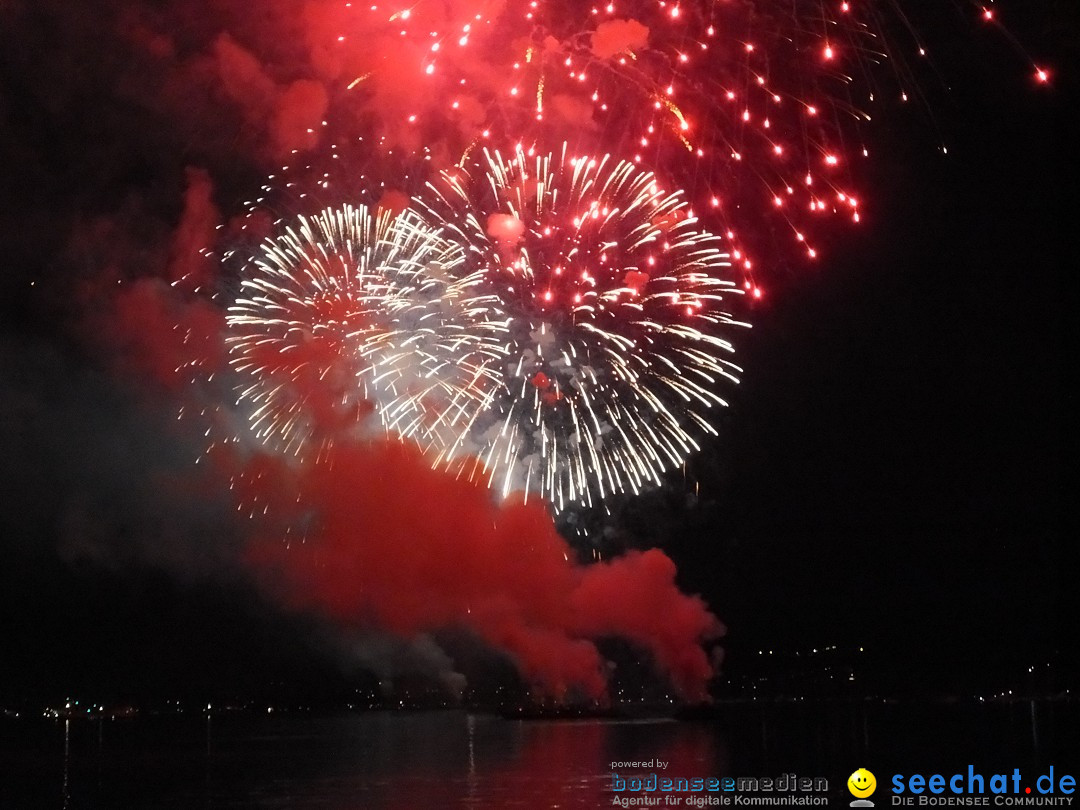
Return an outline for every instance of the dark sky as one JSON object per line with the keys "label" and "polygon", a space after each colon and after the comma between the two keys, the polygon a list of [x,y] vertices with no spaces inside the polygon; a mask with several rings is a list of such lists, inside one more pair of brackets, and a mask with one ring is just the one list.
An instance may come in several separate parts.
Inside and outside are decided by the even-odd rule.
{"label": "dark sky", "polygon": [[941,68],[954,78],[933,115],[949,149],[948,157],[929,151],[913,116],[886,122],[878,145],[877,195],[870,227],[836,244],[836,261],[785,289],[759,317],[745,353],[748,380],[734,419],[730,497],[716,531],[732,537],[732,586],[749,570],[759,571],[729,615],[734,634],[745,628],[752,647],[764,638],[791,645],[806,637],[824,644],[832,631],[841,641],[876,649],[899,684],[907,677],[947,680],[940,671],[1018,670],[1024,660],[1075,653],[1074,557],[1066,528],[1064,423],[1070,403],[1072,282],[1067,271],[1075,182],[1073,106],[1069,71],[1051,94],[1034,91],[1025,77],[1001,72],[1001,60],[985,44],[959,40]]}
{"label": "dark sky", "polygon": [[[1041,88],[1005,37],[959,25],[943,31],[923,106],[886,111],[876,123],[863,226],[828,233],[823,261],[791,270],[753,312],[754,329],[739,344],[744,380],[724,423],[724,443],[690,464],[702,495],[690,500],[680,478],[668,491],[621,504],[616,523],[630,545],[660,544],[678,564],[684,589],[701,593],[730,630],[731,667],[760,646],[866,645],[892,688],[911,683],[948,689],[977,669],[983,682],[1007,678],[1034,659],[1076,659],[1074,559],[1065,487],[1065,422],[1071,407],[1075,220],[1077,15],[1068,3],[1038,2],[1009,8],[1012,32],[1054,66],[1053,85]],[[267,667],[302,680],[340,652],[302,617],[284,617],[235,568],[240,539],[226,496],[189,467],[198,434],[174,425],[176,391],[126,373],[133,339],[116,340],[107,323],[112,283],[170,272],[188,165],[204,166],[216,182],[215,202],[227,211],[259,177],[260,161],[233,162],[234,145],[254,138],[241,120],[222,119],[214,131],[174,118],[185,100],[170,96],[155,107],[123,61],[129,57],[109,26],[52,6],[0,2],[0,75],[0,216],[2,324],[0,328],[0,644],[0,703],[82,687],[113,694],[211,688],[218,682],[252,689]],[[96,24],[112,49],[93,50]],[[108,20],[122,18],[122,3],[108,3]]]}

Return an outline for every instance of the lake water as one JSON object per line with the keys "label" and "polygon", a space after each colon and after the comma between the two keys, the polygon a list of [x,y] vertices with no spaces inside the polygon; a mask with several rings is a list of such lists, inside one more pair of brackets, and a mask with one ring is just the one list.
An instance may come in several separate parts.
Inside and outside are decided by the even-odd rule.
{"label": "lake water", "polygon": [[282,715],[149,717],[111,721],[0,720],[0,808],[14,810],[37,808],[324,808],[328,810],[413,810],[419,808],[583,808],[612,806],[612,762],[658,760],[668,763],[665,774],[691,777],[796,775],[828,778],[832,806],[847,807],[846,778],[858,766],[871,768],[881,782],[878,807],[888,807],[887,780],[892,772],[955,773],[971,764],[986,774],[1019,769],[1033,779],[1053,763],[1059,773],[1080,774],[1077,705],[1021,704],[989,707],[845,704],[806,706],[745,705],[702,722],[585,720],[517,721],[463,712],[375,712],[330,716]]}

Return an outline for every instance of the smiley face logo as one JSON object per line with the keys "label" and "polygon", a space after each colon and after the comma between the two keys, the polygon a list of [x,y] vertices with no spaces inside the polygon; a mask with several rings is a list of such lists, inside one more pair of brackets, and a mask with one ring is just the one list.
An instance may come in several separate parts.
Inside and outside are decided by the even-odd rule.
{"label": "smiley face logo", "polygon": [[848,788],[851,794],[857,798],[864,799],[872,795],[876,788],[876,778],[871,772],[864,768],[860,768],[852,773],[847,782]]}

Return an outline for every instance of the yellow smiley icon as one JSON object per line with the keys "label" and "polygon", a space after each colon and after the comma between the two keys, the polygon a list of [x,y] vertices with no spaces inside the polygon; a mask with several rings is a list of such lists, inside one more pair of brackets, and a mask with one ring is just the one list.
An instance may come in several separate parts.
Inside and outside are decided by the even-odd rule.
{"label": "yellow smiley icon", "polygon": [[847,782],[848,788],[851,794],[857,798],[866,798],[873,794],[876,788],[876,778],[871,772],[864,768],[860,768],[852,773]]}

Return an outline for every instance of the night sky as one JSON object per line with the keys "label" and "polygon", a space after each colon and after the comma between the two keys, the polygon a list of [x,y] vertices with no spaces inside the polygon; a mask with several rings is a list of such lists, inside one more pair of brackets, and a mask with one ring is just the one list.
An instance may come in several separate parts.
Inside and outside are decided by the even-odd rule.
{"label": "night sky", "polygon": [[[1053,660],[1076,673],[1076,571],[1065,472],[1065,429],[1072,369],[1076,160],[1078,12],[1067,2],[1007,3],[1011,33],[1054,68],[1052,84],[1040,87],[1006,37],[969,25],[954,11],[933,22],[934,68],[922,81],[927,103],[881,109],[874,126],[863,224],[824,232],[821,260],[784,266],[750,315],[754,328],[738,342],[743,381],[722,421],[722,437],[662,491],[619,501],[608,531],[618,547],[660,547],[677,563],[682,590],[700,594],[728,628],[728,667],[737,673],[760,648],[799,649],[836,644],[865,647],[882,690],[966,691],[1012,683],[1031,662]],[[277,603],[244,571],[245,537],[227,494],[193,464],[201,432],[174,417],[183,392],[145,372],[175,313],[152,298],[118,305],[115,290],[134,280],[169,278],[187,259],[176,234],[194,169],[212,179],[215,208],[231,216],[270,164],[243,115],[214,121],[204,101],[139,76],[119,1],[94,16],[56,3],[0,2],[0,239],[0,455],[0,706],[85,691],[103,699],[258,691],[275,678],[323,686],[371,663],[328,624]],[[117,329],[117,318],[134,319],[137,328]]]}

